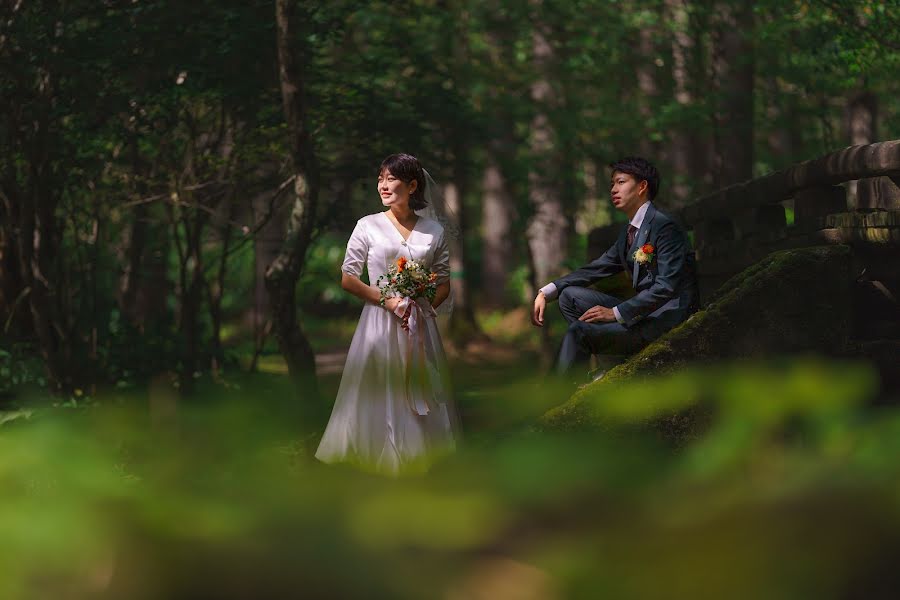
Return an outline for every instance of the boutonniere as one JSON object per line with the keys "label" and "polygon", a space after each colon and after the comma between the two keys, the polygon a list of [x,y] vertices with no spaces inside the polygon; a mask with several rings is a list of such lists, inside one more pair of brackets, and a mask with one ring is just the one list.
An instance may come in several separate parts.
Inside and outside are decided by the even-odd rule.
{"label": "boutonniere", "polygon": [[639,264],[649,264],[653,259],[655,255],[655,249],[653,245],[648,243],[649,244],[645,244],[635,251],[633,257],[635,262]]}

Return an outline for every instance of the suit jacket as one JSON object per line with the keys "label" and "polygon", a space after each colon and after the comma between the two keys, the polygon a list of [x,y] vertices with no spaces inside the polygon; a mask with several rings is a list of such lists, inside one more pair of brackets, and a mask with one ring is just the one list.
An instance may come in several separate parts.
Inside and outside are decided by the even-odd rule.
{"label": "suit jacket", "polygon": [[[585,287],[624,270],[632,275],[632,286],[637,292],[635,296],[619,304],[617,308],[626,328],[641,324],[637,330],[647,339],[653,339],[685,320],[694,308],[697,300],[697,290],[693,252],[685,233],[670,217],[650,204],[631,247],[627,247],[627,224],[622,230],[615,244],[600,257],[554,282],[558,292],[569,286]],[[648,264],[637,264],[633,257],[636,250],[648,243],[652,244],[655,250],[653,258]]]}

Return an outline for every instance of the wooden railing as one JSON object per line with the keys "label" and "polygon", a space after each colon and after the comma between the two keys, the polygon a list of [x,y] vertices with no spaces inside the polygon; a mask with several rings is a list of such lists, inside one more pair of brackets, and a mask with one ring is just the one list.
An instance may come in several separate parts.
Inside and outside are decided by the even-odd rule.
{"label": "wooden railing", "polygon": [[[835,243],[855,245],[864,257],[869,253],[874,259],[865,264],[880,273],[880,277],[897,280],[900,267],[896,252],[900,242],[900,139],[867,145],[849,147],[771,174],[725,188],[703,197],[681,210],[678,215],[685,226],[692,231],[702,298],[704,299],[729,277],[776,250]],[[859,201],[849,205],[846,185],[857,182]]]}

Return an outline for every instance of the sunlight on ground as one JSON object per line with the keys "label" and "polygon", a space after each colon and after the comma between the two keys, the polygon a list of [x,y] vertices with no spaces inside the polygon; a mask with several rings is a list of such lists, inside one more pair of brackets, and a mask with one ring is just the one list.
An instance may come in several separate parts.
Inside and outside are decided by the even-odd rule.
{"label": "sunlight on ground", "polygon": [[[257,371],[263,373],[281,375],[288,375],[288,370],[287,365],[282,355],[278,354],[260,356],[257,361]],[[247,371],[250,367],[252,357],[244,356],[239,359],[241,369]]]}
{"label": "sunlight on ground", "polygon": [[539,330],[531,322],[530,307],[523,306],[507,311],[494,311],[477,314],[477,318],[484,332],[494,341],[505,343],[523,343],[534,349],[539,342]]}

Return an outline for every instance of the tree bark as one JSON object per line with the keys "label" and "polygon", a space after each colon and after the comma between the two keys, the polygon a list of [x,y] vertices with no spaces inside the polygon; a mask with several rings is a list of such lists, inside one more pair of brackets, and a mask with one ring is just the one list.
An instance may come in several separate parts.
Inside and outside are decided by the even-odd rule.
{"label": "tree bark", "polygon": [[[206,211],[179,205],[169,208],[171,234],[175,242],[179,256],[178,289],[178,329],[182,337],[181,364],[179,371],[180,391],[185,394],[191,394],[194,386],[194,374],[197,370],[197,354],[199,347],[199,316],[205,283],[202,249],[202,234],[208,219]],[[189,204],[200,201],[187,192],[187,199],[191,200]],[[180,238],[180,230],[184,231],[184,238]],[[176,195],[181,198],[181,192],[175,191]]]}
{"label": "tree bark", "polygon": [[16,251],[19,261],[19,270],[23,277],[24,287],[28,289],[27,300],[31,315],[31,322],[45,366],[51,390],[58,391],[70,387],[71,381],[64,368],[65,342],[63,331],[53,309],[53,302],[56,292],[51,283],[55,279],[50,268],[50,258],[55,255],[56,224],[54,216],[55,198],[37,182],[31,181],[26,194],[31,197],[21,203],[15,221],[17,225],[16,242]]}
{"label": "tree bark", "polygon": [[465,163],[466,157],[462,148],[457,148],[454,160],[454,171],[451,183],[444,186],[444,197],[449,214],[454,221],[450,225],[459,232],[459,236],[449,239],[450,253],[451,285],[454,306],[449,325],[449,335],[454,342],[463,344],[484,335],[475,319],[472,289],[466,274],[471,272],[475,269],[466,258],[464,243],[464,234],[469,228],[468,217],[464,201],[468,179],[468,170]]}
{"label": "tree bark", "polygon": [[846,118],[847,136],[851,145],[873,144],[877,136],[877,97],[869,91],[864,90],[856,93],[850,98],[846,106]]}
{"label": "tree bark", "polygon": [[715,94],[715,123],[713,167],[715,186],[722,187],[751,179],[753,175],[754,149],[754,53],[753,36],[754,26],[753,3],[748,0],[723,0],[715,4],[715,24],[713,32],[713,83]]}
{"label": "tree bark", "polygon": [[[444,199],[447,204],[449,216],[457,222],[450,224],[460,233],[449,240],[450,251],[451,285],[454,307],[449,323],[449,337],[454,343],[465,344],[474,338],[483,336],[475,317],[474,286],[473,277],[476,269],[466,251],[465,238],[469,233],[471,216],[465,203],[466,196],[471,187],[469,158],[470,150],[469,115],[465,112],[453,112],[444,123],[447,133],[448,143],[452,153],[452,173],[450,181],[444,186]],[[455,15],[450,22],[452,29],[446,38],[445,49],[449,58],[448,68],[453,75],[457,95],[465,99],[469,94],[469,83],[471,79],[468,41],[470,29],[469,13],[459,1],[438,2],[438,7],[447,13]]]}
{"label": "tree bark", "polygon": [[513,256],[513,252],[511,232],[513,215],[512,199],[499,162],[493,152],[489,152],[482,182],[482,249],[483,253],[482,272],[485,305],[492,308],[500,308],[507,304],[506,282],[509,278]]}
{"label": "tree bark", "polygon": [[697,45],[692,33],[686,0],[665,0],[667,13],[673,28],[671,48],[672,56],[672,77],[674,97],[681,110],[681,124],[675,128],[670,139],[669,153],[672,170],[672,182],[668,189],[672,208],[677,208],[686,204],[697,191],[703,177],[702,156],[698,150],[703,145],[690,116],[695,100],[693,74],[696,70],[691,68],[691,61]]}
{"label": "tree bark", "polygon": [[[19,99],[12,97],[4,129],[11,146],[19,149],[24,157],[24,167],[17,166],[7,157],[0,187],[6,214],[12,226],[10,233],[23,290],[28,290],[22,302],[30,311],[30,328],[34,332],[45,367],[50,389],[58,392],[71,386],[73,373],[65,368],[71,363],[66,358],[72,355],[58,309],[59,291],[54,269],[61,237],[56,211],[59,198],[54,169],[54,154],[59,148],[53,105],[57,90],[55,77],[49,65],[42,65],[35,68],[36,80],[34,88],[20,90],[28,107],[13,104]],[[48,39],[55,39],[63,29],[52,22],[48,27]]]}
{"label": "tree bark", "polygon": [[27,292],[23,284],[13,238],[11,215],[7,209],[5,202],[0,202],[0,338],[12,331],[16,338],[30,330],[29,320],[25,318],[26,313],[21,307],[26,300]]}
{"label": "tree bark", "polygon": [[793,162],[794,148],[794,139],[796,135],[793,130],[797,127],[796,121],[793,117],[793,104],[791,96],[782,90],[776,77],[771,76],[766,79],[767,96],[766,115],[771,128],[767,140],[770,151],[774,159],[773,168],[778,169],[784,168]]}
{"label": "tree bark", "polygon": [[[148,205],[141,203],[135,206],[131,215],[131,221],[124,235],[122,256],[124,267],[119,284],[118,302],[121,313],[134,325],[141,327],[144,321],[144,315],[138,314],[137,305],[142,277],[143,264],[148,237]],[[140,154],[136,131],[132,127],[129,131],[129,146],[132,172],[135,176],[136,186],[135,192],[138,200],[148,194]]]}
{"label": "tree bark", "polygon": [[[529,185],[529,198],[534,212],[526,231],[531,259],[533,286],[538,287],[545,285],[561,272],[562,264],[568,249],[568,225],[559,188],[559,178],[558,157],[555,151],[557,136],[551,120],[551,112],[557,104],[557,95],[550,81],[554,59],[554,52],[550,42],[550,31],[540,14],[535,14],[532,38],[533,60],[537,77],[531,88],[531,97],[535,107],[535,113],[531,121],[529,146],[531,151],[531,166],[528,177]],[[532,0],[532,9],[539,13],[542,6],[542,0]]]}
{"label": "tree bark", "polygon": [[219,207],[219,216],[224,218],[217,219],[216,227],[221,248],[215,277],[213,281],[207,283],[207,292],[212,330],[212,346],[211,369],[214,377],[218,377],[220,371],[224,365],[224,351],[221,334],[223,319],[222,302],[226,285],[226,278],[228,270],[228,257],[231,249],[232,231],[230,222],[234,214],[235,205],[234,198],[230,195]]}
{"label": "tree bark", "polygon": [[[275,191],[273,190],[258,195],[252,199],[254,222],[258,228],[253,240],[254,255],[253,302],[250,313],[250,318],[254,334],[255,346],[255,358],[261,352],[266,336],[266,324],[270,321],[271,309],[270,299],[266,286],[266,273],[269,265],[277,258],[283,242],[283,229],[280,225],[281,219],[268,219],[260,227],[259,222],[268,212]],[[251,370],[255,370],[256,364],[255,359],[251,365]],[[287,212],[284,217],[286,221]]]}
{"label": "tree bark", "polygon": [[[851,145],[873,144],[877,138],[877,97],[867,90],[861,89],[849,97],[845,109],[845,125],[847,137]],[[848,204],[856,209],[876,208],[878,204],[879,179],[866,179],[848,182]]]}
{"label": "tree bark", "polygon": [[294,181],[294,196],[282,249],[267,270],[265,278],[272,306],[273,329],[292,378],[299,388],[318,396],[315,374],[315,363],[313,351],[297,320],[295,289],[297,280],[303,269],[315,222],[318,190],[317,169],[311,135],[308,127],[301,64],[293,43],[298,33],[294,32],[295,4],[290,0],[276,0],[277,48],[283,107],[288,128]]}
{"label": "tree bark", "polygon": [[140,283],[142,279],[142,268],[147,236],[147,206],[140,205],[135,207],[124,244],[124,270],[120,279],[119,292],[119,306],[122,313],[131,323],[139,326],[143,321],[142,315],[138,314],[136,309]]}
{"label": "tree bark", "polygon": [[659,144],[650,135],[655,127],[655,118],[654,105],[659,92],[659,88],[656,78],[656,51],[654,41],[657,33],[645,26],[639,31],[639,42],[638,63],[636,71],[640,94],[637,100],[638,109],[644,129],[644,133],[638,141],[638,148],[641,155],[652,162],[658,162]]}

